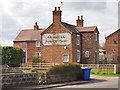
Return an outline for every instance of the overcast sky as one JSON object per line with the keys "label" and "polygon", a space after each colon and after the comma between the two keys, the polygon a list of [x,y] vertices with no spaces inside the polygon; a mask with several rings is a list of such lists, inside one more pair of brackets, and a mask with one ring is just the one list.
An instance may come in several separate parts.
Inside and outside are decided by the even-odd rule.
{"label": "overcast sky", "polygon": [[[55,2],[55,0],[22,0],[18,2],[17,0],[0,0],[0,22],[0,44],[3,45],[11,46],[13,45],[13,41],[22,29],[26,29],[33,28],[34,23],[37,21],[39,25],[39,27],[43,28],[47,28],[52,22],[52,11],[53,11],[55,6],[61,6],[60,0],[59,2]],[[102,0],[102,2],[89,2],[92,0],[86,0],[86,2],[80,2],[83,0],[79,0],[79,2],[77,2],[74,0],[70,1],[72,2],[64,2],[63,0],[62,9],[62,21],[71,24],[75,25],[76,23],[77,16],[79,16],[83,15],[84,21],[84,26],[97,26],[100,33],[100,43],[102,43],[104,42],[105,34],[107,36],[112,33],[118,29],[118,2],[109,2],[106,0]],[[96,1],[98,0],[94,0]],[[112,0],[114,1],[116,0]]]}

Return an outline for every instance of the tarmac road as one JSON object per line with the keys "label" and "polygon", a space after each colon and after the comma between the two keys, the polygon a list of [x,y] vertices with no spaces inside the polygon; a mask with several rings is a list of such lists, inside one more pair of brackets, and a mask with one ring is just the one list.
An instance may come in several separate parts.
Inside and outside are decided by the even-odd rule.
{"label": "tarmac road", "polygon": [[[93,76],[90,78],[94,80],[91,80],[91,82],[83,84],[71,85],[60,87],[56,87],[59,88],[118,88],[119,82],[117,81],[120,80],[120,78],[118,79],[118,77],[109,77],[97,76]],[[119,85],[119,87],[120,87],[120,86]]]}

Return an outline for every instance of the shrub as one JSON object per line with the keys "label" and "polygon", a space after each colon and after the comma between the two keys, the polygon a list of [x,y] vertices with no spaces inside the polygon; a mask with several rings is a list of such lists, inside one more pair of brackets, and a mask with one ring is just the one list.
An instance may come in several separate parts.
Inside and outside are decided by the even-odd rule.
{"label": "shrub", "polygon": [[6,64],[12,67],[16,67],[20,66],[21,62],[22,64],[23,56],[23,50],[19,48],[12,47],[8,46],[9,47],[2,47],[2,64]]}
{"label": "shrub", "polygon": [[32,60],[33,58],[33,63],[42,63],[42,58],[38,56],[33,56]]}
{"label": "shrub", "polygon": [[58,65],[54,66],[51,68],[50,68],[48,72],[52,74],[66,75],[76,75],[80,76],[80,73],[82,76],[82,72],[80,64],[74,63],[65,63]]}
{"label": "shrub", "polygon": [[2,63],[2,47],[0,45],[0,66]]}
{"label": "shrub", "polygon": [[40,84],[44,84],[45,82],[45,73],[39,73],[39,82]]}
{"label": "shrub", "polygon": [[32,72],[37,72],[36,68],[33,68],[33,67],[29,70]]}

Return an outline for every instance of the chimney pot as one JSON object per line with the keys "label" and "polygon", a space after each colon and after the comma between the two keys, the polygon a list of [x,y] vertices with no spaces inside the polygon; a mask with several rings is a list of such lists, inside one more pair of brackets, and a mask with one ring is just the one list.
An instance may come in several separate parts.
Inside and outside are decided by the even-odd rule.
{"label": "chimney pot", "polygon": [[78,20],[80,20],[80,17],[78,15]]}
{"label": "chimney pot", "polygon": [[38,30],[39,29],[39,25],[38,27],[37,22],[35,22],[34,29],[34,30]]}
{"label": "chimney pot", "polygon": [[60,11],[60,7],[58,7],[58,11]]}
{"label": "chimney pot", "polygon": [[[55,9],[53,12],[53,23],[55,24],[59,24],[61,22],[61,18],[62,12],[60,9],[60,7],[57,8],[56,6]],[[58,9],[58,10],[57,11],[57,9]]]}
{"label": "chimney pot", "polygon": [[83,24],[84,19],[83,21],[83,17],[82,15],[80,19],[80,16],[78,16],[78,20],[77,18],[76,23],[77,27],[83,27],[84,22]]}
{"label": "chimney pot", "polygon": [[57,11],[57,7],[55,7],[55,11]]}
{"label": "chimney pot", "polygon": [[35,22],[36,27],[37,26],[37,22]]}
{"label": "chimney pot", "polygon": [[83,16],[81,16],[81,20],[83,20]]}

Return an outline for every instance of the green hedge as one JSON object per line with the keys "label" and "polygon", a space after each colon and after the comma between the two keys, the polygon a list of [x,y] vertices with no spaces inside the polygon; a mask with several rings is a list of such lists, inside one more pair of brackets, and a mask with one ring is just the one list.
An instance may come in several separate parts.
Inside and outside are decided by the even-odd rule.
{"label": "green hedge", "polygon": [[33,63],[42,63],[43,62],[41,57],[37,56],[33,56],[32,59],[33,59]]}
{"label": "green hedge", "polygon": [[2,47],[0,45],[0,66],[2,63]]}
{"label": "green hedge", "polygon": [[20,66],[21,62],[22,64],[23,56],[23,50],[22,49],[9,46],[7,47],[2,47],[2,63],[3,65],[6,64],[12,67],[16,67]]}
{"label": "green hedge", "polygon": [[80,64],[76,63],[65,63],[58,65],[54,66],[47,71],[52,74],[56,74],[59,75],[57,74],[65,76],[66,75],[70,75],[74,76],[75,75],[79,77],[80,75],[81,77],[79,78],[82,78],[82,72]]}

